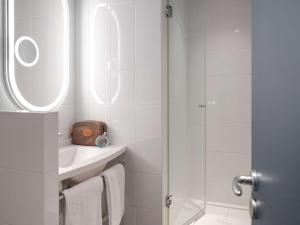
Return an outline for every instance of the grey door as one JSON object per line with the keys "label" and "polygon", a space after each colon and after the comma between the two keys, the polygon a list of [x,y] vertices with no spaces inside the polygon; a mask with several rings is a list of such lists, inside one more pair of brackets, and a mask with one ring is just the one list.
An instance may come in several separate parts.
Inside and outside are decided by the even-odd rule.
{"label": "grey door", "polygon": [[252,167],[256,170],[259,175],[257,191],[253,192],[253,198],[260,202],[258,219],[253,219],[253,225],[300,225],[300,0],[253,0],[252,12],[253,24],[253,141],[253,154]]}

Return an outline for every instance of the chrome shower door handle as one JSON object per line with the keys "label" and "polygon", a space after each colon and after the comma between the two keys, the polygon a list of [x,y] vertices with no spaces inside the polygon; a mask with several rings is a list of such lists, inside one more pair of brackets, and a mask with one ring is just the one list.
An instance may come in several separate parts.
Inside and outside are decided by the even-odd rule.
{"label": "chrome shower door handle", "polygon": [[252,190],[256,190],[257,188],[257,175],[255,171],[253,169],[250,176],[238,176],[234,177],[232,185],[232,189],[235,195],[241,197],[243,193],[242,185],[248,185],[252,186]]}

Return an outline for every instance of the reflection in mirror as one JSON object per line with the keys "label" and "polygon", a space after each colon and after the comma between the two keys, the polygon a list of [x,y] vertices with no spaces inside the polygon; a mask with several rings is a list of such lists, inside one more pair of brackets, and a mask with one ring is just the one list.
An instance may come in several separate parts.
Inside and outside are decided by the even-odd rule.
{"label": "reflection in mirror", "polygon": [[31,111],[48,111],[55,110],[63,101],[67,93],[69,82],[69,15],[68,0],[41,0],[33,2],[32,0],[5,0],[6,6],[6,76],[8,91],[11,97],[20,108]]}
{"label": "reflection in mirror", "polygon": [[[107,4],[102,2],[96,5],[93,11],[91,19],[89,41],[89,54],[91,58],[89,62],[89,66],[91,73],[91,91],[96,101],[100,104],[106,104],[110,102],[115,103],[119,96],[121,87],[121,70],[119,67],[121,59],[121,34],[119,20],[115,11]],[[111,96],[103,94],[103,90],[107,89],[110,85],[108,84],[110,80],[117,85],[112,86],[111,92]],[[114,47],[109,50],[107,49],[108,47],[107,36],[102,34],[109,34],[110,32],[113,33],[114,39],[113,37],[110,44]],[[102,52],[106,52],[111,50],[111,61],[109,64],[107,61],[106,55]],[[108,21],[111,20],[111,27],[108,27],[106,21]],[[115,71],[113,72],[110,75],[110,71]]]}
{"label": "reflection in mirror", "polygon": [[38,47],[36,43],[32,38],[24,36],[22,36],[16,41],[15,48],[15,54],[18,61],[22,65],[27,67],[31,67],[35,65],[38,61],[39,57],[39,51]]}

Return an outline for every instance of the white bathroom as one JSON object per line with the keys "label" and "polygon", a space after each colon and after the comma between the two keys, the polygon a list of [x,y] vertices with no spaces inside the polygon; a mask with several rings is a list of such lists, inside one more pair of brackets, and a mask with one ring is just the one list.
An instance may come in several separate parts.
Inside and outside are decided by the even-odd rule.
{"label": "white bathroom", "polygon": [[296,22],[300,17],[300,2],[291,0],[149,0],[0,0],[1,54],[0,63],[0,225],[251,225],[300,225],[300,216],[298,212],[300,195],[296,189],[300,184],[294,174],[300,167],[299,139],[300,131],[297,121],[300,78],[298,36],[300,39],[300,29]]}

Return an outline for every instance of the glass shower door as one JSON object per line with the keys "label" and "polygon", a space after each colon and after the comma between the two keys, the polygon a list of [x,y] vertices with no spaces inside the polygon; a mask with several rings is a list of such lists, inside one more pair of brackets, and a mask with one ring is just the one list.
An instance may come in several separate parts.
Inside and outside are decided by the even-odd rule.
{"label": "glass shower door", "polygon": [[205,23],[203,14],[205,5],[203,0],[170,0],[168,4],[172,7],[173,15],[168,20],[169,76],[168,74],[169,90],[169,192],[172,197],[172,206],[169,211],[169,225],[183,225],[188,224],[201,215],[205,207],[205,100],[205,42],[204,27]]}

